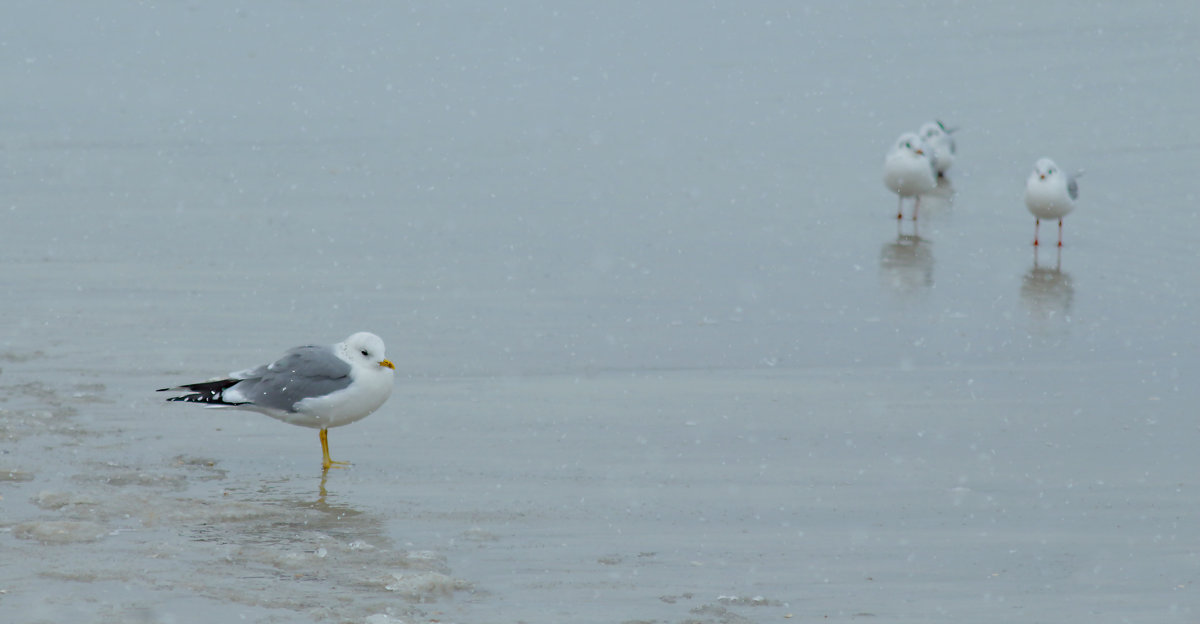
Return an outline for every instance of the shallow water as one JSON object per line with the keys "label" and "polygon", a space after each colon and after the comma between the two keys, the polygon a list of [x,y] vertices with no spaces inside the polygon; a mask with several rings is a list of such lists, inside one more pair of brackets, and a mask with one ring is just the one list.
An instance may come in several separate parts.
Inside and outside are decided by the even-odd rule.
{"label": "shallow water", "polygon": [[[1194,622],[1200,531],[1191,520],[1196,483],[1197,260],[1199,127],[1193,122],[1197,11],[1188,3],[1084,9],[1067,5],[855,4],[805,10],[785,4],[595,8],[558,6],[338,7],[276,3],[52,10],[22,1],[0,25],[5,129],[0,135],[0,280],[0,616],[4,621],[193,622],[734,622],[784,620]],[[152,390],[258,364],[303,341],[332,343],[359,329],[380,333],[399,372],[394,398],[367,421],[330,432],[333,455],[355,465],[321,475],[316,433],[253,415],[166,404]],[[916,223],[895,221],[896,200],[880,183],[883,154],[896,136],[935,116],[958,127],[960,158]],[[1041,155],[1084,173],[1079,209],[1065,220],[1066,248],[1032,250],[1033,220],[1020,201],[1025,175]]]}

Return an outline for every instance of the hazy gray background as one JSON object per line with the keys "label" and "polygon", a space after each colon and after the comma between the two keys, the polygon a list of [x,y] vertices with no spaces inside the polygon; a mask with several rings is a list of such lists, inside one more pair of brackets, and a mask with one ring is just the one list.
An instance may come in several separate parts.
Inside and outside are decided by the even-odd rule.
{"label": "hazy gray background", "polygon": [[[109,6],[13,1],[0,10],[0,452],[1,613],[23,621],[366,621],[715,621],[806,619],[913,621],[1193,621],[1200,535],[1196,525],[1197,280],[1200,12],[1193,3],[745,3],[116,3]],[[332,343],[359,329],[380,333],[400,374],[393,400],[366,422],[331,433],[334,456],[357,464],[320,480],[316,435],[263,418],[160,404],[152,389],[258,364],[301,342]],[[935,117],[961,129],[951,197],[929,200],[916,238],[880,180],[883,155],[899,134]],[[1078,211],[1066,218],[1065,249],[1032,255],[1033,219],[1021,203],[1024,179],[1039,156],[1085,172]],[[394,573],[436,573],[425,593],[396,590]]]}

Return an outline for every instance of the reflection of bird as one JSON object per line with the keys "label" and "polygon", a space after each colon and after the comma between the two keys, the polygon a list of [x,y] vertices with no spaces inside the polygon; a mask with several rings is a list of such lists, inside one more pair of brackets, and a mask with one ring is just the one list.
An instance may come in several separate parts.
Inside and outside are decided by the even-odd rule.
{"label": "reflection of bird", "polygon": [[281,358],[273,363],[233,373],[226,378],[160,389],[160,391],[183,391],[187,393],[166,400],[199,403],[212,407],[228,407],[259,412],[291,424],[320,429],[324,468],[348,462],[335,462],[329,457],[327,429],[356,422],[371,414],[389,398],[393,386],[394,364],[385,358],[383,341],[374,334],[361,332],[352,335],[343,342],[330,346],[304,346],[291,349]]}
{"label": "reflection of bird", "polygon": [[905,133],[899,137],[896,143],[885,158],[883,180],[886,186],[899,196],[898,220],[903,217],[902,206],[904,197],[915,197],[912,219],[917,219],[921,195],[933,190],[937,184],[937,172],[927,145],[914,133]]}
{"label": "reflection of bird", "polygon": [[1070,275],[1064,272],[1057,266],[1053,268],[1038,267],[1035,259],[1035,264],[1022,278],[1020,293],[1021,299],[1031,312],[1044,319],[1048,319],[1058,315],[1068,315],[1074,296],[1074,289]]}
{"label": "reflection of bird", "polygon": [[938,177],[943,177],[945,173],[954,163],[956,156],[956,146],[955,141],[951,134],[958,128],[948,128],[940,121],[935,121],[924,124],[918,132],[921,139],[929,146],[932,151]]}
{"label": "reflection of bird", "polygon": [[1034,170],[1028,178],[1025,193],[1025,202],[1028,209],[1035,217],[1035,233],[1034,246],[1039,245],[1038,233],[1041,219],[1051,220],[1057,219],[1059,228],[1058,247],[1062,247],[1062,219],[1073,210],[1078,196],[1077,178],[1082,172],[1072,175],[1065,174],[1050,158],[1041,158],[1036,162]]}
{"label": "reflection of bird", "polygon": [[900,235],[892,242],[884,245],[880,253],[880,275],[885,284],[898,293],[903,294],[913,294],[921,290],[930,288],[933,284],[933,275],[934,259],[928,242],[916,235]]}

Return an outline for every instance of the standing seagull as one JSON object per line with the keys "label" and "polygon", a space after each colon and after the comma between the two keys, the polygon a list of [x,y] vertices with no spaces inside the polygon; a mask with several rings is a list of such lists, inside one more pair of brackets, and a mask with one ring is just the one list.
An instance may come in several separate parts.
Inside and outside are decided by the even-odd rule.
{"label": "standing seagull", "polygon": [[946,171],[953,165],[956,158],[956,145],[952,133],[958,128],[948,128],[940,121],[933,121],[923,125],[919,131],[919,136],[932,150],[938,177],[944,177]]}
{"label": "standing seagull", "polygon": [[1025,193],[1025,202],[1028,209],[1035,217],[1035,233],[1034,246],[1039,246],[1038,235],[1041,219],[1052,220],[1057,218],[1059,231],[1058,246],[1062,248],[1062,230],[1063,218],[1075,208],[1074,202],[1078,197],[1077,178],[1082,172],[1071,175],[1065,174],[1050,158],[1041,158],[1036,162],[1034,170],[1028,178]]}
{"label": "standing seagull", "polygon": [[232,373],[226,378],[158,390],[188,392],[166,400],[199,403],[212,407],[228,407],[259,412],[287,423],[318,429],[323,453],[322,467],[326,470],[336,464],[349,464],[330,459],[327,437],[328,428],[354,423],[373,413],[388,399],[393,389],[394,364],[385,358],[384,342],[375,334],[360,332],[333,346],[304,346],[293,348],[274,363]]}
{"label": "standing seagull", "polygon": [[917,219],[921,195],[929,192],[937,187],[937,176],[936,167],[931,154],[922,140],[915,133],[905,133],[899,137],[894,147],[890,150],[885,159],[883,180],[885,185],[899,196],[897,220],[903,218],[902,206],[904,197],[915,197],[912,219]]}

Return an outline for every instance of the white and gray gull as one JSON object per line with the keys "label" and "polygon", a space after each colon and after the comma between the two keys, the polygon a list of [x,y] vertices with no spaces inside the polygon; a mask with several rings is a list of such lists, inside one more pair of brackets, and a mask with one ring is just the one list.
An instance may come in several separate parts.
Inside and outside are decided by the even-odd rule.
{"label": "white and gray gull", "polygon": [[899,196],[897,219],[903,218],[902,206],[905,197],[914,197],[913,220],[917,219],[921,195],[928,193],[937,187],[937,169],[930,150],[921,138],[913,133],[905,133],[900,136],[885,158],[883,180],[885,185]]}
{"label": "white and gray gull", "polygon": [[273,363],[232,373],[227,377],[158,390],[185,392],[166,400],[204,404],[208,407],[231,408],[258,412],[290,424],[319,429],[323,455],[322,469],[348,464],[330,459],[327,429],[356,422],[376,411],[391,396],[395,366],[386,358],[383,340],[371,333],[360,332],[333,346],[304,346],[293,348]]}
{"label": "white and gray gull", "polygon": [[1075,202],[1079,194],[1077,179],[1083,173],[1068,174],[1064,172],[1050,158],[1041,158],[1036,162],[1034,170],[1028,178],[1024,197],[1027,208],[1035,217],[1035,230],[1034,247],[1039,245],[1038,237],[1041,220],[1058,220],[1058,247],[1062,247],[1062,232],[1063,218],[1075,209]]}
{"label": "white and gray gull", "polygon": [[934,121],[923,124],[918,133],[922,140],[929,146],[932,151],[938,177],[944,177],[945,173],[954,163],[956,159],[956,144],[952,134],[957,128],[947,127],[940,121]]}

